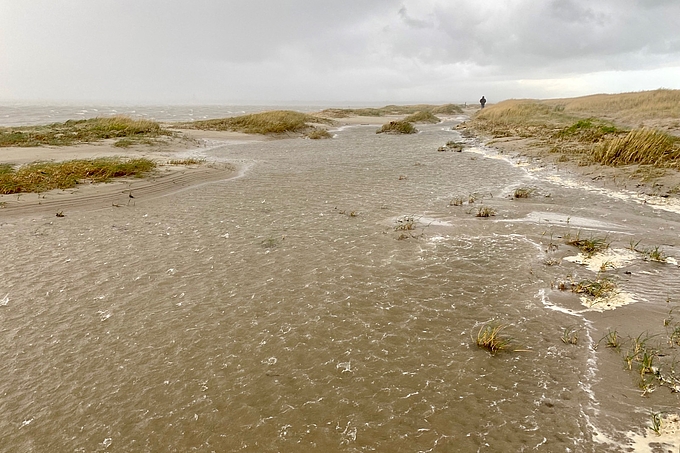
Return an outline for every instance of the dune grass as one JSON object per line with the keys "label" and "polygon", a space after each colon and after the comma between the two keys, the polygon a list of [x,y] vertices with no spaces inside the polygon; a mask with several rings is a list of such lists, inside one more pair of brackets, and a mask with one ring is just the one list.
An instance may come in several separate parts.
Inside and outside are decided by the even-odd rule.
{"label": "dune grass", "polygon": [[140,176],[154,169],[156,165],[153,161],[146,159],[99,158],[91,160],[76,160],[61,162],[39,162],[22,166],[16,169],[5,166],[0,167],[0,194],[33,193],[38,193],[56,189],[64,189],[71,188],[85,180],[95,182],[106,182],[113,178],[127,176]]}
{"label": "dune grass", "polygon": [[332,120],[325,118],[288,110],[277,110],[233,117],[182,123],[175,124],[176,128],[218,131],[233,131],[251,134],[271,135],[291,133],[306,133],[315,129],[312,123],[333,124]]}
{"label": "dune grass", "polygon": [[453,104],[435,105],[421,104],[415,105],[389,105],[378,108],[350,108],[344,109],[338,108],[326,109],[320,112],[321,115],[334,118],[343,118],[353,116],[360,116],[381,117],[391,115],[412,115],[421,112],[431,113],[433,115],[447,115],[462,114],[463,110],[460,106]]}
{"label": "dune grass", "polygon": [[385,124],[375,132],[378,134],[382,133],[397,134],[413,134],[419,131],[414,127],[412,123],[405,121],[392,121]]}
{"label": "dune grass", "polygon": [[426,111],[417,112],[404,118],[403,122],[404,121],[414,123],[423,123],[436,124],[440,122],[440,118],[439,118],[430,112]]}
{"label": "dune grass", "polygon": [[[569,99],[547,100],[510,100],[501,102],[479,111],[470,122],[473,128],[496,137],[515,136],[534,139],[538,145],[548,147],[551,153],[581,155],[578,161],[580,165],[595,163],[611,166],[638,164],[667,168],[680,168],[680,137],[669,134],[668,129],[680,135],[680,90],[662,90],[612,95],[598,95]],[[562,162],[572,160],[567,157],[557,160]]]}
{"label": "dune grass", "polygon": [[164,128],[158,122],[140,119],[134,119],[124,116],[76,120],[69,120],[63,123],[54,123],[49,125],[0,128],[0,147],[30,147],[51,145],[52,146],[67,146],[82,143],[94,142],[106,139],[119,139],[124,147],[132,144],[155,139],[164,136],[173,136],[172,132]]}
{"label": "dune grass", "polygon": [[657,167],[678,167],[680,156],[679,139],[654,129],[643,128],[630,131],[626,136],[612,138],[595,147],[592,156],[593,160],[604,165],[614,166],[636,164],[651,165]]}

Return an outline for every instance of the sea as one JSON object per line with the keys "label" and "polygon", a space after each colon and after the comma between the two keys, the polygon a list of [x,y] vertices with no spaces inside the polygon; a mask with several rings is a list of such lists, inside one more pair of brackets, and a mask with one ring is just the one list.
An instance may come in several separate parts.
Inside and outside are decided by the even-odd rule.
{"label": "sea", "polygon": [[[213,140],[188,152],[209,163],[228,163],[236,169],[228,178],[145,198],[123,207],[65,210],[65,215],[0,216],[0,452],[678,452],[680,448],[680,388],[675,374],[680,337],[680,206],[671,199],[638,194],[634,182],[624,185],[593,180],[532,158],[505,154],[477,137],[462,133],[455,127],[469,118],[462,114],[435,124],[417,124],[416,135],[378,135],[374,124],[330,125],[331,140],[293,138],[245,142]],[[118,114],[169,122],[221,117],[281,108],[318,112],[320,106],[13,106],[0,107],[0,125],[12,127]],[[504,347],[493,352],[477,343],[494,327]],[[615,287],[608,297],[597,298],[578,291],[590,284]],[[576,247],[587,240],[607,246],[592,256]]]}

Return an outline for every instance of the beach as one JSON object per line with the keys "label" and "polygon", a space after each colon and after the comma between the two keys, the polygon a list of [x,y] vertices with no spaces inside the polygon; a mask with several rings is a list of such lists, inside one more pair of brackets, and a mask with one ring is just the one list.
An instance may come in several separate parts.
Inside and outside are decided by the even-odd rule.
{"label": "beach", "polygon": [[[470,115],[445,115],[439,124],[416,124],[419,133],[406,135],[375,134],[380,125],[403,116],[338,118],[328,129],[332,139],[268,138],[219,132],[185,131],[191,139],[168,146],[121,149],[98,144],[63,148],[0,149],[0,162],[117,155],[147,157],[162,164],[151,177],[80,187],[70,191],[2,196],[0,224],[5,240],[0,297],[0,332],[4,341],[1,391],[7,395],[0,424],[7,451],[114,450],[129,451],[452,451],[655,451],[680,447],[676,426],[678,401],[672,373],[676,296],[680,291],[679,212],[671,197],[655,196],[581,172],[585,169],[551,162],[520,147],[512,149],[459,127]],[[486,325],[500,325],[511,346],[494,354],[477,345],[476,338]],[[585,282],[603,283],[612,280],[616,290],[602,298],[575,289]],[[650,368],[640,369],[643,351],[656,356]],[[199,159],[201,165],[167,165],[183,158]],[[589,240],[603,247],[590,254],[580,240]],[[651,259],[655,245],[664,253],[663,260]],[[652,413],[664,422],[657,434]],[[609,346],[616,331],[619,347]],[[446,146],[460,142],[460,152]]]}

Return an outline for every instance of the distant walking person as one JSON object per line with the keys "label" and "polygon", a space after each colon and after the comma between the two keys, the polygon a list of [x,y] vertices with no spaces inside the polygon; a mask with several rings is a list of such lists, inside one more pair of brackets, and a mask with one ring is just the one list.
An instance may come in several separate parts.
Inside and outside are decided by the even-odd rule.
{"label": "distant walking person", "polygon": [[479,102],[480,102],[482,110],[485,106],[486,102],[486,100],[484,96],[482,96],[482,97]]}

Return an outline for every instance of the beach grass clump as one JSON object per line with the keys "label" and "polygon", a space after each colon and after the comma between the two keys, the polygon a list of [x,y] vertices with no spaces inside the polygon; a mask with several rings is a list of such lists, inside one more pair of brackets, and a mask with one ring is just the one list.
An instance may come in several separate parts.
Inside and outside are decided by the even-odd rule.
{"label": "beach grass clump", "polygon": [[148,159],[99,158],[91,160],[76,160],[61,162],[38,162],[19,167],[8,172],[0,173],[0,194],[33,193],[38,193],[56,189],[63,189],[72,188],[82,181],[105,182],[117,177],[132,176],[142,176],[156,167],[156,163]]}
{"label": "beach grass clump", "polygon": [[521,199],[530,198],[535,191],[535,188],[519,187],[514,190],[513,194],[513,198],[517,199]]}
{"label": "beach grass clump", "polygon": [[602,238],[596,237],[587,238],[587,239],[580,238],[580,235],[578,235],[573,239],[568,239],[565,244],[577,247],[582,253],[588,257],[592,257],[596,253],[601,252],[609,248],[610,244],[606,237]]}
{"label": "beach grass clump", "polygon": [[271,135],[291,133],[304,133],[313,129],[312,124],[333,124],[332,120],[299,112],[287,110],[277,110],[233,117],[197,121],[177,124],[177,128],[217,131],[232,131],[252,134]]}
{"label": "beach grass clump", "polygon": [[511,339],[501,336],[500,333],[506,326],[498,323],[491,323],[487,324],[484,324],[479,330],[476,337],[476,343],[478,347],[486,349],[494,355],[498,352],[507,349],[511,343]]}
{"label": "beach grass clump", "polygon": [[321,128],[314,128],[306,134],[307,138],[315,140],[320,139],[328,139],[332,138],[332,136],[328,131],[328,130]]}
{"label": "beach grass clump", "polygon": [[414,123],[423,123],[436,124],[442,121],[437,117],[429,111],[420,111],[422,112],[417,112],[406,117],[405,117],[403,121]]}
{"label": "beach grass clump", "polygon": [[410,231],[416,229],[417,221],[415,217],[411,215],[406,215],[408,216],[403,216],[397,219],[395,229],[397,231]]}
{"label": "beach grass clump", "polygon": [[414,127],[412,123],[405,121],[391,121],[388,123],[384,124],[381,128],[376,131],[376,134],[384,133],[393,134],[413,134],[419,131]]}
{"label": "beach grass clump", "polygon": [[597,343],[604,341],[605,347],[615,349],[617,350],[621,348],[622,342],[618,334],[618,332],[615,328],[614,330],[608,329],[607,334]]}
{"label": "beach grass clump", "polygon": [[124,116],[75,120],[69,120],[65,122],[39,126],[6,127],[0,128],[0,147],[10,147],[15,146],[19,147],[52,146],[67,146],[82,143],[94,142],[109,139],[128,139],[122,142],[122,146],[146,140],[153,140],[163,136],[172,136],[174,133],[164,128],[157,122],[143,119],[134,119]]}
{"label": "beach grass clump", "polygon": [[477,211],[476,216],[477,217],[487,218],[496,215],[496,211],[492,208],[487,206],[480,206]]}
{"label": "beach grass clump", "polygon": [[597,299],[606,297],[613,293],[616,289],[614,281],[608,278],[601,277],[594,280],[586,279],[579,282],[571,288],[574,293],[585,294],[594,298]]}
{"label": "beach grass clump", "polygon": [[650,165],[660,167],[678,167],[680,162],[680,146],[678,146],[678,139],[663,132],[653,129],[643,128],[630,131],[627,135],[607,140],[595,147],[591,156],[593,161],[605,165],[615,166],[635,164]]}

